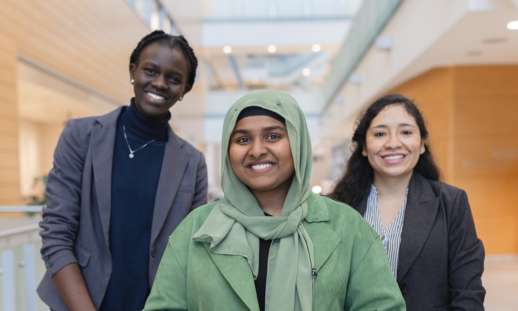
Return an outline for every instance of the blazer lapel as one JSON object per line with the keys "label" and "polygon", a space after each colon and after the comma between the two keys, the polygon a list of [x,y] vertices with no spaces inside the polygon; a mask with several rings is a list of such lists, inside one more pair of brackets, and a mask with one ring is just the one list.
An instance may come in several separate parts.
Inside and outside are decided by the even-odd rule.
{"label": "blazer lapel", "polygon": [[340,239],[327,223],[330,219],[328,209],[326,205],[322,203],[321,198],[315,195],[309,198],[309,210],[308,215],[306,218],[307,223],[305,228],[312,241],[314,249],[315,265],[317,271],[321,268],[324,263],[337,247],[340,241]]}
{"label": "blazer lapel", "polygon": [[397,276],[398,283],[403,279],[418,256],[428,237],[434,222],[437,215],[439,202],[431,186],[424,177],[416,173],[414,173],[409,186],[407,204],[405,212],[404,222],[401,237],[401,241],[399,253]]}
{"label": "blazer lapel", "polygon": [[107,246],[109,247],[109,231],[111,211],[111,188],[112,166],[116,132],[116,126],[118,117],[122,109],[120,107],[114,111],[97,119],[92,131],[92,158],[96,195],[98,200],[99,210],[104,238]]}
{"label": "blazer lapel", "polygon": [[[173,131],[169,128],[169,138],[167,143],[166,143],[160,176],[156,196],[152,223],[151,238],[151,244],[155,241],[162,227],[173,204],[174,199],[184,174],[186,166],[189,160],[188,155],[182,150],[183,144],[176,136]],[[191,206],[175,206],[175,208],[179,209],[176,214],[180,217],[181,215],[185,215],[187,210],[191,208]]]}
{"label": "blazer lapel", "polygon": [[211,251],[206,243],[206,249],[212,260],[220,272],[231,287],[238,296],[248,308],[250,310],[255,311],[259,311],[258,306],[255,288],[252,272],[245,257],[237,255],[232,255],[218,254]]}

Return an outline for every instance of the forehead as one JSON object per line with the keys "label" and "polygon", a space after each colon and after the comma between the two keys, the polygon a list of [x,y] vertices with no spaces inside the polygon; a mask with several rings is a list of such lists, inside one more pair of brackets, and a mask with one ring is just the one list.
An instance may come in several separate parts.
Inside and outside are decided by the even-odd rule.
{"label": "forehead", "polygon": [[139,62],[152,61],[163,63],[181,64],[187,66],[187,60],[181,49],[177,47],[171,47],[170,43],[164,42],[154,42],[145,47],[141,52],[139,56]]}
{"label": "forehead", "polygon": [[241,131],[258,131],[268,128],[275,127],[279,127],[285,129],[285,124],[274,118],[269,116],[263,115],[259,115],[255,116],[249,116],[242,118],[236,122],[236,124],[234,127],[234,131],[240,130]]}
{"label": "forehead", "polygon": [[404,106],[400,104],[391,105],[386,107],[380,111],[376,117],[372,121],[370,127],[383,126],[389,126],[394,125],[392,126],[405,125],[412,125],[417,126],[415,119],[412,115],[408,113]]}

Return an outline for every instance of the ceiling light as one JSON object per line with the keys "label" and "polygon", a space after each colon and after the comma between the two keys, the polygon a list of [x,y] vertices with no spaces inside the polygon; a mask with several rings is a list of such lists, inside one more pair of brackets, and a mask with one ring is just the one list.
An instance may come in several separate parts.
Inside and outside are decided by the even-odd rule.
{"label": "ceiling light", "polygon": [[151,30],[156,30],[160,29],[160,17],[158,13],[159,12],[153,12],[150,17],[150,26]]}
{"label": "ceiling light", "polygon": [[268,53],[272,54],[277,52],[277,47],[274,45],[269,45],[267,48]]}
{"label": "ceiling light", "polygon": [[321,50],[321,46],[318,44],[313,44],[312,47],[312,51],[315,52],[315,53],[320,51]]}
{"label": "ceiling light", "polygon": [[514,21],[510,21],[507,25],[507,29],[512,30],[518,30],[518,20],[512,20]]}
{"label": "ceiling light", "polygon": [[312,192],[316,194],[320,194],[322,191],[322,187],[320,185],[316,185],[312,187]]}
{"label": "ceiling light", "polygon": [[310,68],[304,68],[302,71],[302,75],[306,77],[310,76],[311,75],[311,71]]}
{"label": "ceiling light", "polygon": [[379,49],[385,51],[389,51],[392,49],[393,45],[393,41],[392,37],[384,35],[382,35],[377,38],[375,42],[375,46]]}
{"label": "ceiling light", "polygon": [[232,52],[232,47],[228,45],[227,45],[223,47],[223,53],[226,54],[231,54]]}

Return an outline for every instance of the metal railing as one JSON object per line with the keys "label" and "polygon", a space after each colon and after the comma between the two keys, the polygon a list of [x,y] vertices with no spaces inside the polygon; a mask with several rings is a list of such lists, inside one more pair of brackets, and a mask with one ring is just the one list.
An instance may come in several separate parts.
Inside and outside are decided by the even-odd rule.
{"label": "metal railing", "polygon": [[[38,298],[36,292],[36,287],[44,272],[44,265],[41,259],[39,251],[41,243],[39,238],[37,219],[32,215],[41,213],[42,206],[0,206],[0,220],[2,220],[2,227],[6,227],[5,224],[10,224],[8,229],[0,228],[0,310],[7,311],[15,311],[22,310],[30,311],[49,310]],[[29,219],[25,216],[6,216],[6,213],[16,213],[19,215],[28,214],[33,216]]]}

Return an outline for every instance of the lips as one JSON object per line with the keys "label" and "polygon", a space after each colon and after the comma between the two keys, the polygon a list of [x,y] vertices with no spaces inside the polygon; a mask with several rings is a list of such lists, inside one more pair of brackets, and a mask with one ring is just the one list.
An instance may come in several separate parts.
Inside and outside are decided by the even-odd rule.
{"label": "lips", "polygon": [[382,155],[381,157],[384,161],[385,163],[390,164],[397,164],[403,161],[403,159],[407,156],[404,154],[389,154],[387,155]]}
{"label": "lips", "polygon": [[155,92],[145,92],[147,98],[149,102],[151,102],[155,104],[162,104],[166,103],[168,99],[166,96],[159,94]]}
{"label": "lips", "polygon": [[248,164],[247,167],[254,172],[258,173],[262,173],[267,172],[273,167],[274,163],[272,162],[258,162],[260,163],[256,163]]}

